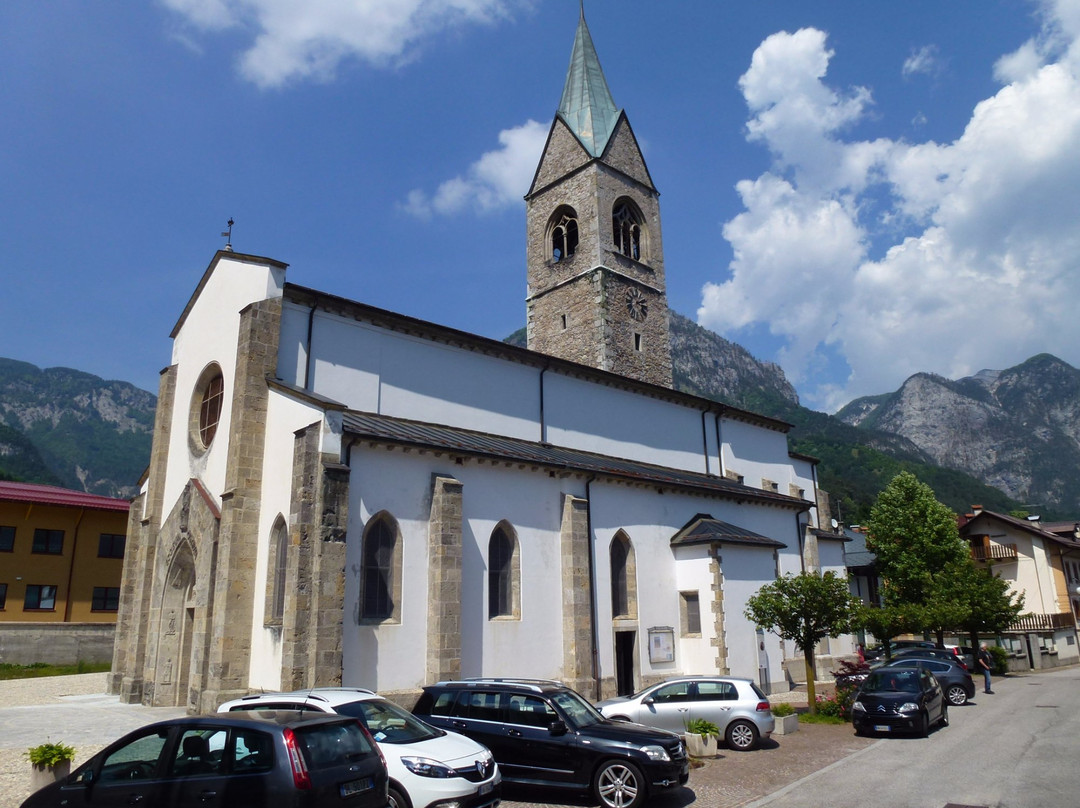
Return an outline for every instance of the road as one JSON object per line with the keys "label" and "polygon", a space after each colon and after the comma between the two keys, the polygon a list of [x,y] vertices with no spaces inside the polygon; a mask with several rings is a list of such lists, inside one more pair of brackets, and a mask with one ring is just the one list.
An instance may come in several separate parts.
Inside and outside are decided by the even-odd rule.
{"label": "road", "polygon": [[971,807],[1044,808],[1080,805],[1080,669],[1073,668],[994,681],[995,695],[977,694],[973,704],[950,710],[951,726],[933,731],[928,738],[883,738],[867,748],[748,806],[752,808],[919,808]]}

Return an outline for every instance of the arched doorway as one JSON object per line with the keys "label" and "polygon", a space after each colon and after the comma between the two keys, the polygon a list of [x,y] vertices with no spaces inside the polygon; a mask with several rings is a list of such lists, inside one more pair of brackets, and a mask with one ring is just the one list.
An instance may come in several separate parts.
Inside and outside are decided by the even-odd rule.
{"label": "arched doorway", "polygon": [[194,600],[195,566],[192,550],[188,542],[183,542],[177,549],[170,564],[162,597],[158,636],[157,665],[157,680],[155,684],[153,702],[154,706],[186,706],[190,679],[190,668],[194,622]]}

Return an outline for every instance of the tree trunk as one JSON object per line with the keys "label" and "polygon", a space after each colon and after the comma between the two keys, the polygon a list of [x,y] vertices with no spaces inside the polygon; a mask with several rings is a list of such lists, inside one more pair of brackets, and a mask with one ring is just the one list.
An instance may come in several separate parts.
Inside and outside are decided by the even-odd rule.
{"label": "tree trunk", "polygon": [[804,649],[804,659],[807,684],[807,692],[809,711],[811,715],[816,715],[817,711],[815,677],[815,667],[813,646]]}

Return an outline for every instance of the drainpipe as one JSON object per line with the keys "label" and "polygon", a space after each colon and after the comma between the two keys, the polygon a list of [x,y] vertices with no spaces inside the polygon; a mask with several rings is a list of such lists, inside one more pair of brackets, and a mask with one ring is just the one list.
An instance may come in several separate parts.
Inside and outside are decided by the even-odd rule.
{"label": "drainpipe", "polygon": [[705,473],[710,474],[710,463],[707,439],[707,422],[706,420],[708,412],[707,410],[703,410],[701,414],[702,418],[702,430],[703,452],[705,467]]}
{"label": "drainpipe", "polygon": [[71,613],[73,571],[75,563],[80,526],[85,514],[85,509],[80,509],[79,516],[74,527],[71,551],[72,552],[69,566],[67,584],[65,596],[65,605],[63,622],[69,622]]}
{"label": "drainpipe", "polygon": [[305,350],[306,354],[305,362],[304,381],[303,388],[310,391],[310,376],[312,364],[312,356],[313,322],[317,307],[313,305],[309,312]]}
{"label": "drainpipe", "polygon": [[546,443],[545,397],[544,378],[550,367],[550,363],[546,363],[542,369],[539,376],[539,419],[540,443]]}
{"label": "drainpipe", "polygon": [[591,484],[597,479],[595,474],[590,476],[585,485],[586,505],[586,522],[589,547],[588,562],[590,602],[591,654],[595,701],[601,701],[601,687],[600,670],[598,654],[598,624],[594,553],[594,545],[591,513],[592,511]]}
{"label": "drainpipe", "polygon": [[721,420],[723,413],[722,409],[715,412],[715,428],[718,451],[719,476],[723,477],[726,472],[724,467],[722,433]]}

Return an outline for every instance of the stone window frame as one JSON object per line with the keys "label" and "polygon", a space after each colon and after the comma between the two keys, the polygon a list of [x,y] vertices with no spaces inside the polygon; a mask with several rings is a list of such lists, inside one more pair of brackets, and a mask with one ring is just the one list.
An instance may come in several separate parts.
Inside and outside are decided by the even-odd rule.
{"label": "stone window frame", "polygon": [[[361,541],[360,586],[358,609],[359,623],[363,625],[382,624],[401,624],[401,611],[403,542],[397,520],[387,512],[380,512],[370,519],[365,527]],[[369,594],[368,587],[374,582],[375,576],[382,578],[379,582],[389,598],[388,608],[370,609],[367,600]],[[378,530],[386,530],[377,538],[386,539],[389,546],[389,558],[383,558],[389,563],[380,568],[372,565],[373,555],[378,549],[372,550],[371,543]]]}
{"label": "stone window frame", "polygon": [[614,252],[637,262],[645,262],[648,254],[647,247],[647,231],[644,217],[638,205],[629,196],[620,196],[612,206],[612,242]]}
{"label": "stone window frame", "polygon": [[779,493],[779,484],[776,482],[766,478],[762,478],[761,483],[761,489],[765,491]]}
{"label": "stone window frame", "polygon": [[283,622],[285,609],[289,536],[289,528],[283,516],[279,512],[270,531],[266,571],[264,625],[268,627],[281,626]]}
{"label": "stone window frame", "polygon": [[[520,544],[513,526],[504,520],[496,525],[489,538],[487,555],[488,567],[488,620],[521,620],[520,595]],[[496,540],[500,537],[506,540],[509,551],[501,568],[495,569],[495,558]],[[498,604],[500,610],[496,610],[496,599],[505,599],[504,603]],[[503,592],[496,592],[497,586]]]}
{"label": "stone window frame", "polygon": [[729,480],[731,480],[739,484],[744,484],[745,479],[743,474],[741,474],[733,470],[729,469],[724,472],[724,477]]}
{"label": "stone window frame", "polygon": [[801,487],[796,483],[789,483],[789,495],[796,498],[805,499],[805,489]]}
{"label": "stone window frame", "polygon": [[545,239],[547,246],[549,260],[553,263],[558,263],[572,259],[576,255],[580,242],[580,231],[577,212],[573,207],[564,204],[557,207],[550,218],[546,232]]}
{"label": "stone window frame", "polygon": [[637,615],[636,580],[636,554],[631,539],[625,531],[619,529],[614,536],[609,546],[609,567],[611,582],[611,604],[613,620],[635,619]]}
{"label": "stone window frame", "polygon": [[[680,623],[682,636],[689,638],[700,638],[702,634],[701,603],[700,592],[696,590],[679,592]],[[692,613],[689,604],[692,599],[697,605],[697,630],[694,632],[691,619]]]}
{"label": "stone window frame", "polygon": [[189,410],[189,447],[194,455],[199,456],[206,453],[212,445],[225,409],[225,383],[223,371],[217,362],[210,362],[203,368],[193,389]]}

